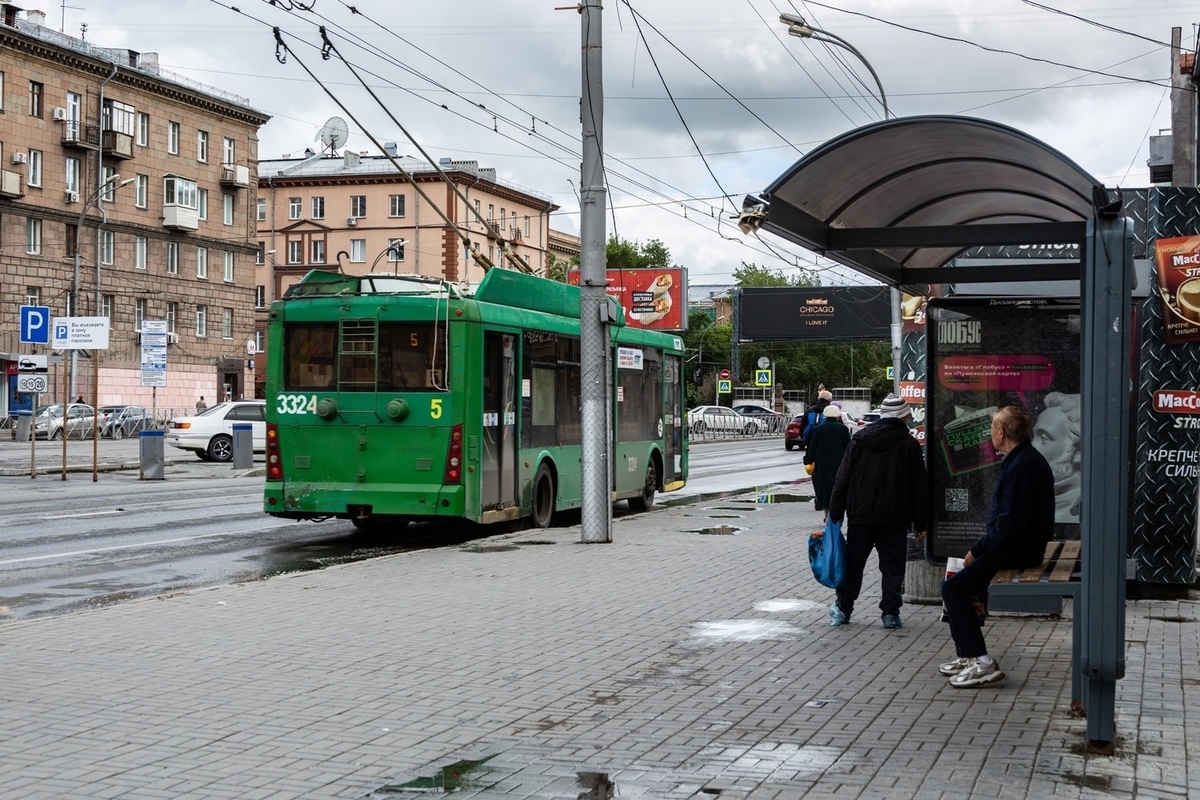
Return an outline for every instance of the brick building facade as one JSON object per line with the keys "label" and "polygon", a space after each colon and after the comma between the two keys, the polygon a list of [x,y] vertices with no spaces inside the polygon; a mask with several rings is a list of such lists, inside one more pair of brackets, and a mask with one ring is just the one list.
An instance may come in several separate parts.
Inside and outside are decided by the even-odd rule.
{"label": "brick building facade", "polygon": [[100,48],[45,27],[45,15],[4,4],[0,9],[0,315],[0,357],[6,369],[6,386],[0,397],[0,415],[29,405],[32,398],[15,393],[15,361],[18,353],[51,352],[44,346],[19,343],[17,312],[21,305],[48,306],[52,316],[108,316],[110,323],[109,350],[81,354],[74,368],[69,357],[51,372],[53,390],[41,402],[60,401],[65,383],[91,401],[98,376],[98,404],[151,404],[151,388],[141,386],[140,333],[142,320],[166,320],[169,332],[167,385],[155,391],[158,408],[190,408],[201,394],[211,402],[228,391],[235,396],[251,394],[253,381],[247,350],[255,331],[256,173],[258,128],[269,119],[243,99],[160,69],[155,54]]}

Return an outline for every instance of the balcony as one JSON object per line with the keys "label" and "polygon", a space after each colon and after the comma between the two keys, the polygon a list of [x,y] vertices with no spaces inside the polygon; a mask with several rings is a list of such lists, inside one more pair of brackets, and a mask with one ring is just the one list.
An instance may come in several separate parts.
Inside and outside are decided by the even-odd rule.
{"label": "balcony", "polygon": [[102,139],[99,126],[69,119],[63,122],[62,143],[64,147],[94,151],[100,148],[102,141],[104,155],[119,159],[130,159],[134,158],[133,139],[131,135],[112,130],[104,130]]}
{"label": "balcony", "polygon": [[220,182],[222,186],[242,188],[248,188],[250,185],[250,175],[248,166],[232,164],[223,164]]}
{"label": "balcony", "polygon": [[175,204],[163,204],[163,223],[164,227],[173,229],[194,231],[198,229],[198,213],[197,209]]}
{"label": "balcony", "polygon": [[4,170],[0,172],[0,196],[7,197],[19,197],[23,196],[23,175],[18,172]]}

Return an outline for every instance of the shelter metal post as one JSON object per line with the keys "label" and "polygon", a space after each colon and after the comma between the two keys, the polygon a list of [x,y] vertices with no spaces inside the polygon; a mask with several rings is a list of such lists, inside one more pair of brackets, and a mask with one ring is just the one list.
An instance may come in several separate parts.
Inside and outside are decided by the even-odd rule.
{"label": "shelter metal post", "polygon": [[1083,541],[1081,604],[1074,612],[1082,615],[1082,640],[1077,665],[1084,676],[1088,749],[1111,754],[1114,739],[1116,681],[1125,674],[1125,559],[1129,524],[1130,436],[1130,376],[1132,260],[1132,222],[1115,215],[1099,214],[1088,222],[1081,282],[1082,312],[1082,434],[1083,444],[1081,525]]}

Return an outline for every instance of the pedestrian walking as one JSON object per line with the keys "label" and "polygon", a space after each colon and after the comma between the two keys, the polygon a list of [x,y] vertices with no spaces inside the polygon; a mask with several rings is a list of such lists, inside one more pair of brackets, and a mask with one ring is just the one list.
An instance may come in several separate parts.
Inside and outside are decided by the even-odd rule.
{"label": "pedestrian walking", "polygon": [[848,519],[845,578],[829,611],[832,626],[839,626],[849,623],[861,589],[866,561],[872,549],[877,552],[881,577],[881,609],[883,627],[891,629],[901,628],[902,587],[905,575],[908,530],[915,529],[918,540],[923,540],[928,519],[927,474],[920,446],[910,434],[907,423],[911,413],[909,405],[903,398],[889,394],[881,406],[881,420],[861,430],[851,439],[834,482],[828,514],[830,519],[840,523],[845,515]]}
{"label": "pedestrian walking", "polygon": [[976,598],[986,605],[988,585],[1000,570],[1036,566],[1042,562],[1046,545],[1052,535],[1056,508],[1054,474],[1045,457],[1031,444],[1031,419],[1021,407],[1008,405],[993,413],[990,432],[992,445],[1003,458],[986,521],[985,533],[965,554],[963,568],[942,583],[942,593],[957,658],[939,666],[939,672],[949,677],[950,685],[957,688],[974,688],[1001,681],[1006,677],[997,658],[988,653],[981,626],[972,603]]}
{"label": "pedestrian walking", "polygon": [[207,405],[205,401],[203,396],[200,396],[195,405],[197,413],[199,413],[207,409]]}
{"label": "pedestrian walking", "polygon": [[813,464],[812,479],[814,498],[815,510],[828,511],[834,482],[845,453],[851,439],[850,431],[843,422],[842,413],[839,408],[831,404],[824,409],[824,421],[818,425],[812,436],[803,458],[804,464]]}
{"label": "pedestrian walking", "polygon": [[805,421],[801,434],[804,444],[804,448],[807,450],[811,436],[824,417],[824,412],[833,400],[832,393],[822,388],[818,393],[818,398],[809,408],[805,415]]}

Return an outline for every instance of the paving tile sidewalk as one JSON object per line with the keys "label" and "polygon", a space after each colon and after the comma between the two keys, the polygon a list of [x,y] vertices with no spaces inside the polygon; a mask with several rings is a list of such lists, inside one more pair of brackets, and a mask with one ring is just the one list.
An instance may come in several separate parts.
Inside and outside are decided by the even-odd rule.
{"label": "paving tile sidewalk", "polygon": [[[1197,601],[1130,601],[1126,679],[1118,683],[1116,757],[1083,755],[1084,721],[1070,718],[1070,620],[1005,616],[989,622],[989,645],[1002,659],[1008,682],[977,691],[951,689],[935,666],[953,652],[935,607],[906,605],[902,630],[884,631],[873,611],[879,583],[873,558],[855,622],[832,630],[825,611],[833,593],[812,581],[803,538],[820,520],[807,504],[758,505],[752,496],[619,518],[611,545],[580,545],[578,526],[497,537],[458,548],[408,553],[265,581],[189,592],[61,617],[0,626],[3,698],[0,702],[0,798],[424,797],[447,779],[463,797],[549,798],[1050,797],[1184,797],[1200,793],[1200,721],[1185,710],[1197,706]],[[734,536],[694,532],[723,523],[741,528]]]}

